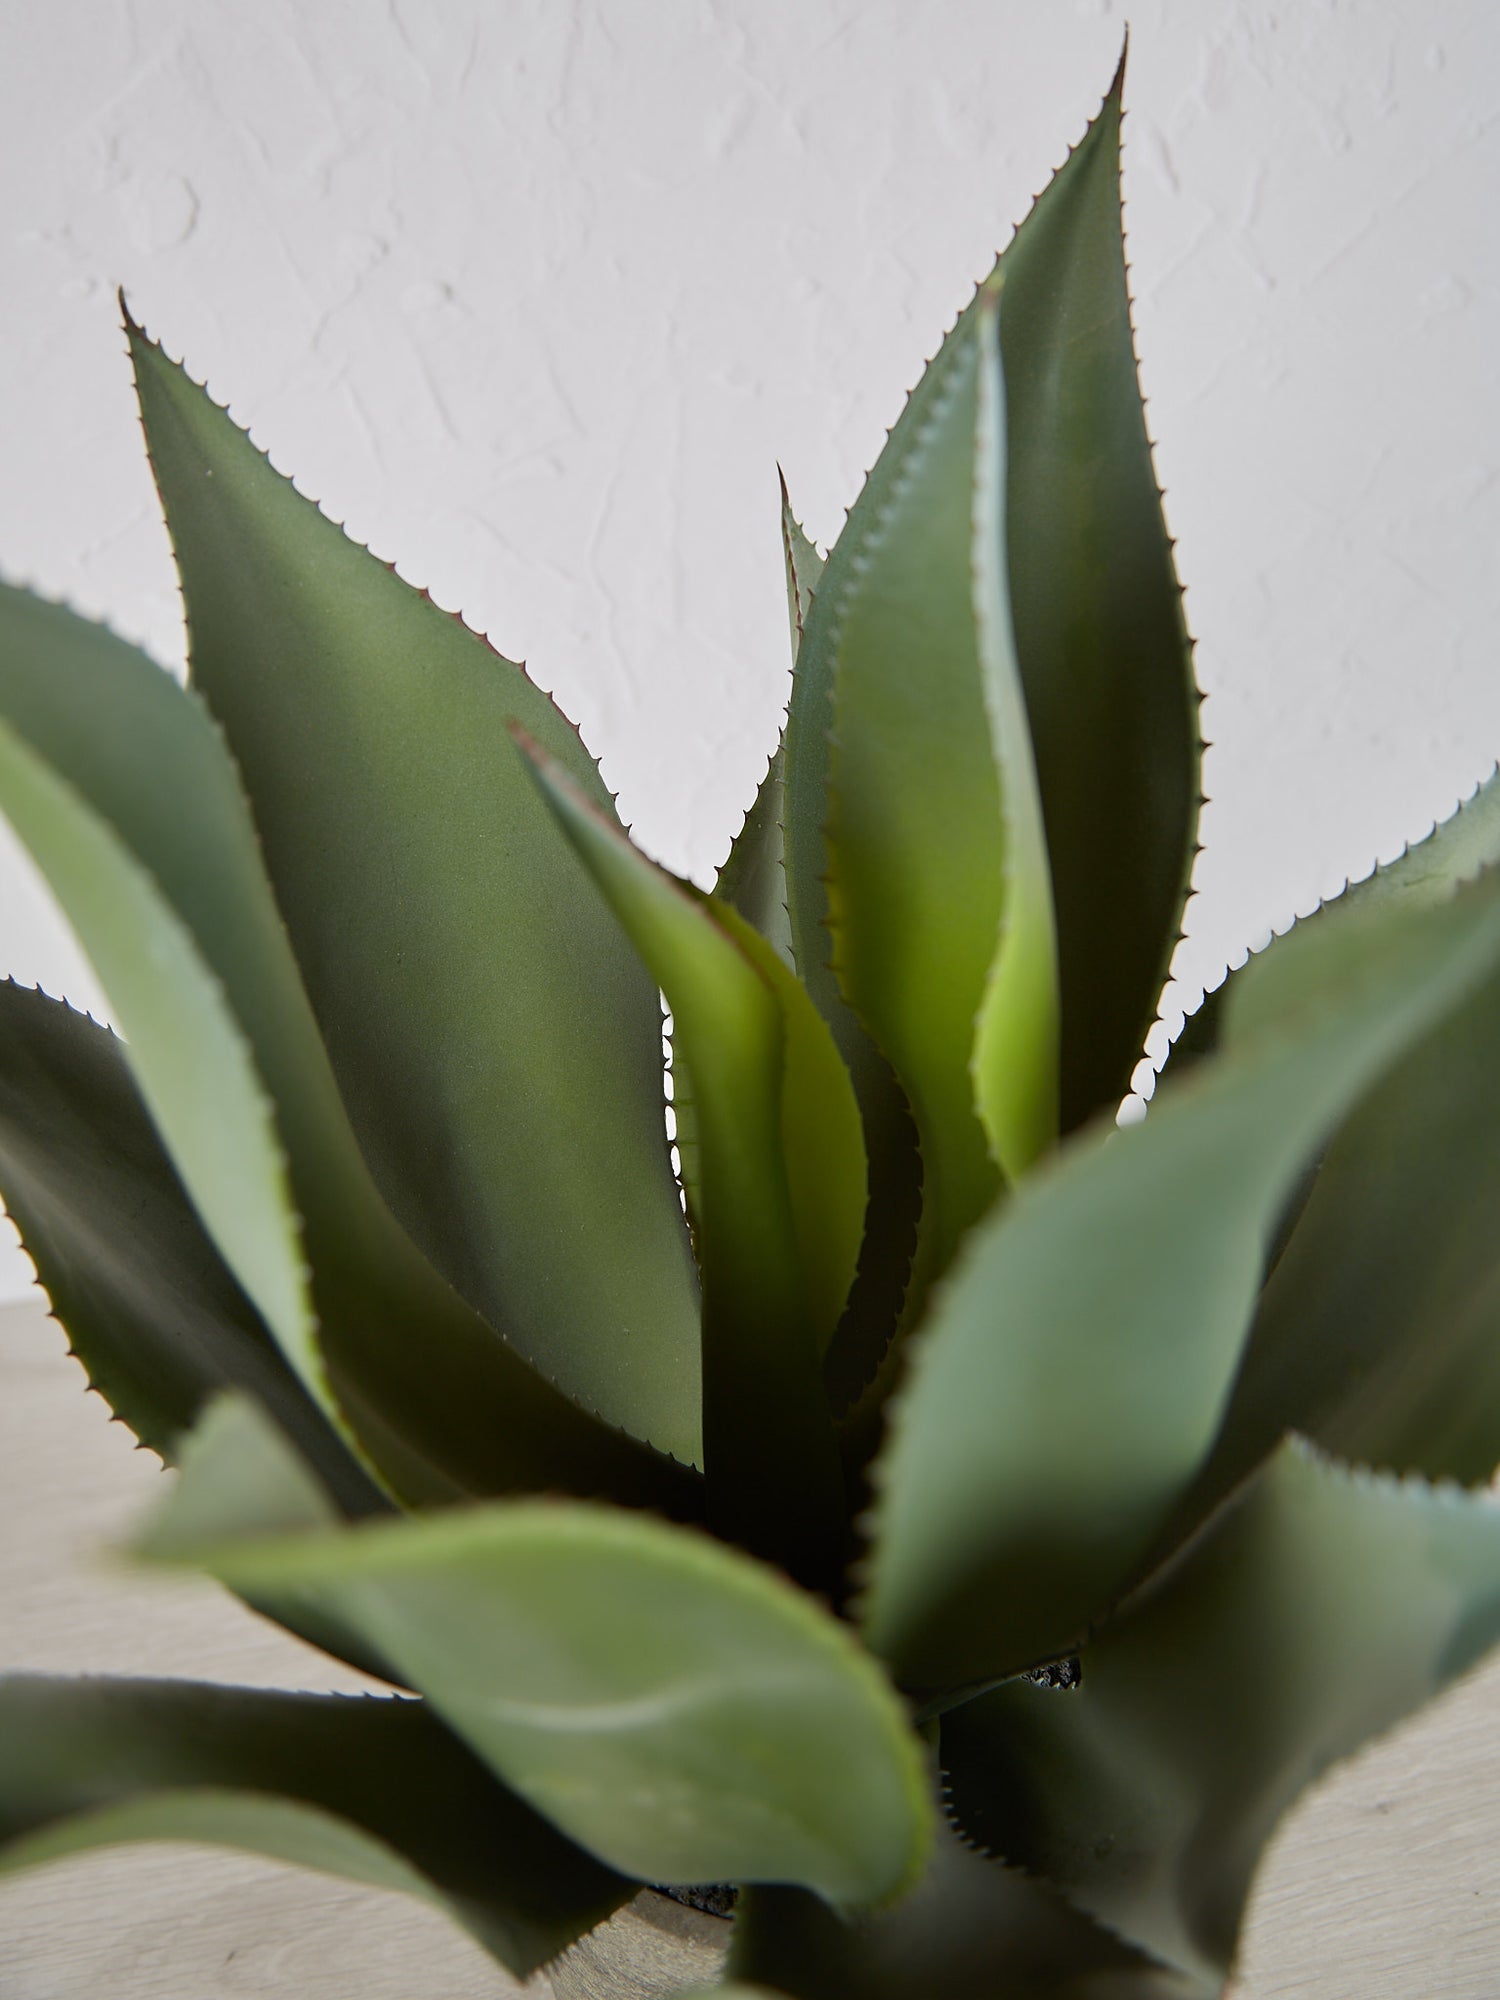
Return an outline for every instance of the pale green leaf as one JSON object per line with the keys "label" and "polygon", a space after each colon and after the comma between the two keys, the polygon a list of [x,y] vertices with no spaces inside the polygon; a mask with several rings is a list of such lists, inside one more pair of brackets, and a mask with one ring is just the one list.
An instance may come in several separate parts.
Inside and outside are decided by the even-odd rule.
{"label": "pale green leaf", "polygon": [[[640,1515],[576,1503],[523,1500],[270,1543],[230,1543],[193,1559],[239,1589],[311,1589],[363,1635],[506,1782],[573,1839],[613,1867],[651,1882],[789,1880],[840,1904],[860,1905],[894,1895],[921,1871],[931,1820],[923,1751],[885,1677],[846,1628],[775,1571],[699,1534]],[[200,1503],[198,1480],[184,1476],[154,1532],[178,1542]]]}
{"label": "pale green leaf", "polygon": [[108,824],[12,727],[0,720],[0,806],[35,859],[69,918],[122,1026],[140,1093],[212,1241],[277,1341],[300,1381],[336,1427],[348,1435],[347,1420],[334,1397],[317,1340],[298,1223],[270,1103],[219,981],[205,963],[190,932]]}
{"label": "pale green leaf", "polygon": [[1003,811],[979,661],[971,575],[978,348],[973,329],[939,356],[924,423],[911,439],[900,482],[865,529],[860,560],[829,569],[813,604],[813,629],[825,615],[832,625],[831,758],[826,829],[827,898],[835,971],[842,993],[891,1064],[915,1118],[923,1163],[918,1282],[945,1269],[961,1236],[993,1201],[1001,1182],[974,1106],[969,1056],[999,932],[1005,869]]}
{"label": "pale green leaf", "polygon": [[977,323],[977,396],[972,548],[975,638],[993,751],[1001,778],[1005,877],[1000,930],[977,1018],[971,1066],[976,1105],[994,1156],[1013,1181],[1056,1143],[1059,1112],[1059,1007],[1057,947],[1049,862],[1030,731],[1016,656],[1004,546],[1006,482],[1006,415],[1001,363],[1002,302],[998,287],[982,298]]}

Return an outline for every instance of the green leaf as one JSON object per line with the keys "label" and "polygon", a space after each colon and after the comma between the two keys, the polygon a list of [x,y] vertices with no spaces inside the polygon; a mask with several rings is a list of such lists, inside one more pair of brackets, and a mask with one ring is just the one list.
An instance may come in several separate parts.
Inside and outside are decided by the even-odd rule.
{"label": "green leaf", "polygon": [[369,1512],[374,1492],[295,1377],[204,1231],[156,1136],[120,1045],[111,1033],[57,1001],[7,982],[0,985],[0,1193],[89,1380],[141,1442],[171,1462],[180,1437],[215,1393],[234,1386],[255,1395],[349,1512]]}
{"label": "green leaf", "polygon": [[790,969],[795,963],[785,905],[785,884],[781,824],[784,758],[784,746],[779,741],[754,799],[715,881],[714,894],[719,900],[736,910],[777,952]]}
{"label": "green leaf", "polygon": [[1284,940],[1326,922],[1341,922],[1348,913],[1367,911],[1391,902],[1413,907],[1442,903],[1500,859],[1500,772],[1498,768],[1425,837],[1407,845],[1395,860],[1380,865],[1271,939],[1261,952],[1226,973],[1182,1025],[1167,1058],[1177,1076],[1184,1065],[1214,1052],[1222,1038],[1225,1009],[1248,965],[1280,950]]}
{"label": "green leaf", "polygon": [[1500,1150],[1500,983],[1491,978],[1367,1093],[1332,1141],[1267,1286],[1216,1447],[1190,1498],[1194,1518],[1231,1490],[1294,1428],[1353,1462],[1475,1483],[1489,1478],[1500,1458]]}
{"label": "green leaf", "polygon": [[[511,1787],[581,1845],[622,1871],[653,1882],[786,1880],[846,1905],[892,1897],[921,1869],[931,1820],[922,1749],[885,1677],[846,1628],[778,1573],[699,1534],[637,1515],[572,1502],[500,1503],[351,1530],[198,1552],[195,1563],[241,1589],[312,1589],[357,1629]],[[197,1482],[184,1475],[153,1534],[178,1539],[198,1507]]]}
{"label": "green leaf", "polygon": [[[714,889],[715,899],[732,907],[770,943],[789,968],[795,969],[786,892],[783,827],[785,746],[782,733],[755,798],[717,876]],[[781,483],[781,520],[793,659],[795,663],[802,628],[824,561],[792,515],[784,479]],[[690,1219],[696,1217],[698,1141],[687,1071],[675,1076],[673,1102],[680,1177]]]}
{"label": "green leaf", "polygon": [[347,1422],[332,1392],[317,1341],[297,1220],[270,1105],[243,1035],[191,934],[105,820],[5,721],[0,721],[0,806],[34,857],[72,923],[123,1029],[140,1093],[209,1234],[311,1396],[347,1437]]}
{"label": "green leaf", "polygon": [[825,560],[793,514],[784,476],[780,482],[782,539],[787,588],[792,657],[795,664],[800,648],[802,634],[810,614],[815,594],[825,566]]}
{"label": "green leaf", "polygon": [[[1150,1026],[1178,931],[1195,841],[1198,801],[1197,695],[1137,384],[1120,222],[1119,152],[1123,63],[1100,114],[1028,216],[996,268],[1006,287],[1001,341],[1006,396],[1008,569],[1017,649],[1050,853],[1061,982],[1061,1115],[1065,1131],[1123,1098]],[[787,738],[788,888],[794,937],[805,978],[825,955],[824,824],[831,790],[829,728],[841,735],[836,678],[843,603],[883,518],[899,505],[914,457],[948,387],[951,355],[971,338],[983,291],[965,311],[908,401],[829,558],[794,683]],[[834,1020],[839,995],[815,985],[815,997]]]}
{"label": "green leaf", "polygon": [[1002,568],[1004,429],[995,297],[988,295],[972,326],[938,358],[925,422],[911,439],[900,482],[865,532],[861,559],[842,571],[833,610],[832,757],[826,833],[830,924],[841,991],[889,1058],[915,1115],[924,1170],[918,1287],[946,1267],[962,1234],[990,1204],[1000,1184],[994,1160],[1016,1177],[1055,1139],[1057,1002],[1046,855]]}
{"label": "green leaf", "polygon": [[[1487,987],[1370,1091],[1293,1194],[1283,1215],[1264,1293],[1231,1404],[1209,1460],[1162,1533],[1161,1553],[1174,1546],[1294,1428],[1350,1460],[1472,1481],[1486,1476],[1500,1456],[1500,1386],[1489,1367],[1494,1316],[1486,1297],[1496,1262],[1490,1248],[1495,1100],[1494,996]],[[1297,922],[1208,993],[1172,1042],[1164,1072],[1175,1081],[1220,1046],[1244,973],[1313,930],[1392,905],[1415,908],[1442,904],[1500,858],[1500,777],[1497,770],[1428,835]]]}
{"label": "green leaf", "polygon": [[1199,803],[1198,694],[1138,385],[1121,223],[1120,140],[1124,56],[1099,115],[1038,201],[1000,261],[1007,285],[1001,335],[1009,429],[1009,564],[1015,632],[1044,812],[1055,903],[1062,1000],[1062,1129],[1118,1107],[1143,1050],[1178,937],[1195,848]]}
{"label": "green leaf", "polygon": [[1054,1882],[1087,1910],[1169,1959],[1217,1980],[1228,1974],[1253,1873],[1277,1821],[1299,1792],[1332,1763],[1391,1726],[1462,1673],[1500,1636],[1500,1508],[1489,1494],[1459,1495],[1348,1472],[1292,1442],[1183,1556],[1130,1601],[1083,1655],[1081,1687],[1064,1695],[1014,1683],[946,1716],[941,1727],[952,1801],[967,1835]]}
{"label": "green leaf", "polygon": [[[330,1492],[252,1394],[229,1391],[210,1402],[179,1446],[182,1477],[192,1481],[193,1505],[177,1512],[157,1537],[157,1553],[181,1561],[228,1540],[260,1539],[337,1528],[341,1519]],[[366,1674],[401,1685],[401,1674],[315,1591],[292,1589],[239,1593],[250,1607]]]}
{"label": "green leaf", "polygon": [[1393,862],[1379,864],[1367,877],[1349,884],[1341,897],[1323,907],[1327,910],[1366,909],[1394,900],[1427,906],[1448,901],[1457,889],[1472,881],[1500,859],[1500,770],[1496,770],[1425,837],[1407,845]]}
{"label": "green leaf", "polygon": [[865,1621],[873,1644],[911,1685],[948,1691],[990,1681],[1067,1652],[1126,1587],[1214,1438],[1247,1332],[1273,1228],[1288,1192],[1331,1128],[1367,1086],[1492,972],[1500,949],[1500,878],[1439,909],[1374,911],[1361,922],[1309,930],[1297,949],[1266,958],[1239,991],[1235,1049],[1159,1095],[1143,1125],[1084,1137],[1018,1190],[1007,1211],[979,1233],[940,1299],[908,1379],[879,1472],[880,1499]]}
{"label": "green leaf", "polygon": [[[771,756],[768,770],[715,882],[715,897],[733,907],[770,943],[789,966],[796,967],[787,907],[783,836],[785,737]],[[784,480],[781,486],[781,520],[793,662],[799,650],[803,624],[809,613],[824,561],[793,516]]]}
{"label": "green leaf", "polygon": [[945,1825],[922,1883],[892,1909],[846,1922],[801,1890],[771,1887],[744,1893],[736,1910],[730,1969],[799,2000],[1007,2000],[1208,2000],[1220,1990],[1160,1966],[1067,1906],[1044,1886],[963,1848]]}
{"label": "green leaf", "polygon": [[132,325],[130,337],[148,446],[182,575],[193,682],[224,729],[250,797],[271,880],[359,1142],[392,1209],[435,1264],[516,1347],[577,1400],[686,1461],[698,1452],[697,1297],[687,1237],[666,1151],[658,997],[524,776],[507,728],[518,720],[605,809],[608,799],[574,729],[524,675],[357,546],[274,471],[227,416]]}
{"label": "green leaf", "polygon": [[844,1508],[833,1424],[823,1387],[822,1360],[850,1289],[863,1228],[867,1174],[858,1111],[846,1071],[825,1025],[795,976],[745,918],[658,868],[580,795],[555,764],[528,745],[536,778],[565,832],[672,1008],[675,1075],[684,1076],[696,1134],[696,1238],[703,1285],[704,1444],[709,1514],[721,1531],[796,1570],[824,1581],[837,1570],[843,1542]]}
{"label": "green leaf", "polygon": [[[829,1390],[837,1406],[858,1416],[860,1403],[891,1349],[910,1281],[922,1203],[922,1164],[910,1106],[891,1068],[845,1000],[831,965],[823,820],[827,805],[833,656],[827,619],[814,612],[829,563],[835,582],[847,565],[853,519],[870,511],[895,474],[883,457],[869,478],[843,535],[807,591],[801,587],[800,542],[783,528],[789,575],[789,611],[796,629],[791,697],[779,750],[784,888],[793,963],[831,1029],[850,1073],[862,1115],[870,1174],[869,1202],[859,1270],[842,1329],[829,1356]],[[860,1476],[868,1423],[849,1445],[851,1469]],[[908,413],[896,430],[911,430],[914,420]]]}
{"label": "green leaf", "polygon": [[[831,760],[824,846],[834,967],[842,993],[888,1059],[911,1105],[919,1137],[923,1178],[918,1268],[930,1277],[946,1267],[961,1235],[993,1201],[1001,1182],[974,1106],[969,1057],[1001,921],[1005,863],[1003,813],[978,652],[972,580],[978,344],[972,328],[936,360],[926,420],[910,440],[899,483],[859,536],[859,561],[831,563],[814,602],[803,658],[821,636],[831,655]],[[794,932],[798,929],[796,815],[787,824]],[[814,944],[798,937],[799,966]]]}
{"label": "green leaf", "polygon": [[1005,825],[1005,882],[1000,935],[989,968],[976,1024],[971,1067],[976,1106],[994,1155],[1010,1179],[1017,1179],[1056,1143],[1058,1132],[1059,1007],[1057,945],[1048,854],[1026,707],[1019,676],[1003,552],[1006,467],[1005,393],[1000,360],[1004,318],[998,289],[982,297],[977,323],[977,394],[972,552],[975,637],[993,748],[999,770]]}
{"label": "green leaf", "polygon": [[171,1681],[63,1680],[14,1675],[0,1680],[0,1874],[128,1840],[212,1842],[420,1897],[444,1910],[511,1971],[524,1976],[619,1906],[635,1888],[585,1855],[504,1788],[418,1703],[401,1699],[290,1694]]}
{"label": "green leaf", "polygon": [[[353,1430],[395,1487],[416,1500],[561,1483],[692,1511],[689,1475],[583,1414],[514,1355],[428,1266],[386,1209],[359,1155],[261,864],[254,828],[224,743],[198,701],[135,649],[64,608],[0,586],[0,721],[13,730],[15,772],[3,803],[58,893],[127,1033],[126,1052],[152,1119],[213,1241],[325,1413]],[[302,1211],[311,1272],[306,1272],[295,1210]]]}
{"label": "green leaf", "polygon": [[[368,1515],[386,1505],[301,1387],[207,1238],[163,1153],[115,1037],[58,1001],[7,983],[0,984],[0,1191],[91,1383],[143,1442],[172,1463],[184,1435],[214,1396],[236,1388],[270,1443],[260,1450],[252,1516],[262,1531],[333,1525],[341,1514]],[[261,1598],[253,1606],[310,1642],[373,1674],[389,1676],[386,1664],[314,1607]],[[248,1489],[242,1482],[231,1494],[240,1520]]]}

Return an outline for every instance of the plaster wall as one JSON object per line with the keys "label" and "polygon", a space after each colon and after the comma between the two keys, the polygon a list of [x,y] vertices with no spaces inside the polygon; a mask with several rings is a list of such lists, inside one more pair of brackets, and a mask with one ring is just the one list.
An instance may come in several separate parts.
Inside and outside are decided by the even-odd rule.
{"label": "plaster wall", "polygon": [[[319,0],[0,0],[0,569],[107,617],[180,667],[180,612],[131,406],[114,286],[350,531],[520,657],[581,723],[640,838],[666,861],[706,878],[726,848],[773,740],[787,673],[774,463],[815,536],[827,542],[922,360],[1103,91],[1124,25],[1110,0]],[[1127,218],[1144,383],[1206,691],[1209,806],[1177,997],[1446,811],[1500,753],[1498,375],[1500,348],[1500,14],[1478,0],[1136,0],[1128,97]],[[1277,1902],[1314,1861],[1281,1861],[1252,1950],[1247,1995],[1493,1996],[1486,1941],[1500,1938],[1500,1870],[1478,1771],[1500,1776],[1500,1710],[1483,1683],[1446,1738],[1375,1777],[1318,1839],[1375,1861],[1332,1911]],[[424,1919],[320,1883],[256,1888],[224,1904],[237,1863],[91,1862],[0,1891],[0,1993],[49,2000],[95,1992],[127,1905],[136,1937],[209,1938],[200,1968],[174,1987],[165,1943],[104,1982],[115,1995],[381,1992],[382,1965],[449,1966]],[[5,1493],[38,1491],[36,1509],[0,1520],[0,1664],[131,1665],[162,1671],[247,1671],[207,1602],[176,1598],[151,1637],[134,1597],[99,1599],[80,1565],[93,1532],[127,1515],[145,1476],[95,1410],[67,1415],[72,1365],[12,1314],[0,1326],[0,1421],[12,1430]],[[87,968],[7,836],[0,857],[0,970],[102,1008]],[[433,1993],[483,1992],[485,1974],[455,1957]],[[1441,1908],[1445,1954],[1392,1912]],[[1413,1846],[1433,1849],[1412,1901],[1395,1901]],[[21,1296],[29,1267],[11,1251],[0,1296]],[[1350,1951],[1373,1934],[1381,1955],[1352,1975]],[[302,1680],[307,1662],[274,1656],[264,1671]]]}

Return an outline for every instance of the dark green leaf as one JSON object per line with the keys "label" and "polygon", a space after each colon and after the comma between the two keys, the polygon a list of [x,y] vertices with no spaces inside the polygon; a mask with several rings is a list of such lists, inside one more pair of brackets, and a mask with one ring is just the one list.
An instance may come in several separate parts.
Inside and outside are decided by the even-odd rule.
{"label": "dark green leaf", "polygon": [[140,1441],[170,1461],[179,1438],[212,1395],[232,1387],[254,1394],[351,1513],[369,1511],[374,1492],[300,1385],[206,1235],[156,1136],[120,1045],[110,1032],[43,994],[0,983],[0,1193],[90,1381]]}
{"label": "dark green leaf", "polygon": [[1332,1126],[1369,1083],[1475,989],[1500,956],[1500,882],[1491,881],[1437,910],[1387,906],[1347,925],[1310,928],[1295,949],[1268,956],[1238,991],[1234,1050],[1162,1092],[1142,1126],[1084,1136],[1018,1190],[1007,1211],[984,1229],[940,1298],[905,1391],[883,1463],[867,1622],[873,1643],[913,1685],[950,1690],[994,1679],[1065,1653],[1129,1583],[1214,1437],[1248,1328],[1272,1231],[1287,1193]]}
{"label": "dark green leaf", "polygon": [[[766,939],[789,967],[796,968],[786,904],[783,825],[785,749],[783,732],[746,818],[715,881],[714,897],[732,907]],[[792,514],[783,479],[781,519],[793,661],[799,647],[803,620],[810,607],[823,560]],[[696,1213],[698,1143],[689,1077],[685,1071],[674,1075],[673,1105],[680,1176],[690,1220]]]}
{"label": "dark green leaf", "polygon": [[845,1627],[776,1572],[698,1533],[618,1510],[542,1501],[497,1504],[320,1535],[201,1549],[194,1521],[215,1503],[213,1460],[188,1467],[147,1541],[167,1550],[191,1542],[194,1564],[244,1590],[311,1590],[368,1640],[505,1781],[574,1839],[613,1866],[653,1882],[790,1880],[840,1903],[861,1904],[896,1894],[921,1868],[931,1823],[922,1748],[883,1674]]}
{"label": "dark green leaf", "polygon": [[1488,1479],[1500,1459],[1500,984],[1490,979],[1367,1093],[1331,1143],[1267,1286],[1219,1439],[1189,1502],[1193,1519],[1229,1491],[1294,1428],[1355,1462],[1471,1483]]}
{"label": "dark green leaf", "polygon": [[815,594],[825,566],[825,560],[792,512],[784,477],[781,481],[781,528],[787,588],[792,657],[795,664],[800,647],[802,634],[810,614]]}
{"label": "dark green leaf", "polygon": [[133,326],[129,331],[149,449],[183,578],[193,683],[224,728],[249,793],[269,872],[354,1128],[384,1195],[421,1247],[495,1327],[575,1398],[685,1460],[697,1455],[697,1299],[686,1233],[668,1161],[663,1118],[660,1023],[656,993],[526,779],[507,729],[518,720],[605,809],[609,800],[573,729],[525,676],[358,547],[274,471],[223,412]]}
{"label": "dark green leaf", "polygon": [[[125,1030],[127,1056],[151,1116],[209,1234],[304,1383],[336,1424],[352,1423],[364,1446],[399,1491],[418,1500],[560,1482],[689,1508],[688,1475],[578,1411],[507,1348],[424,1262],[374,1189],[349,1126],[262,868],[254,830],[226,748],[200,704],[135,649],[61,607],[0,586],[0,718],[9,729],[2,800],[57,890]],[[306,1271],[296,1209],[301,1208],[312,1269]]]}
{"label": "dark green leaf", "polygon": [[1063,1695],[1016,1682],[945,1716],[941,1733],[954,1804],[968,1836],[1049,1879],[1106,1922],[1171,1960],[1217,1981],[1229,1971],[1254,1870],[1280,1815],[1319,1773],[1432,1697],[1500,1637],[1500,1507],[1489,1494],[1470,1496],[1351,1473],[1292,1442],[1185,1554],[1129,1602],[1083,1654],[1081,1687]]}
{"label": "dark green leaf", "polygon": [[844,1510],[833,1423],[823,1387],[822,1360],[851,1286],[863,1227],[867,1174],[858,1111],[845,1067],[808,995],[768,942],[736,912],[659,869],[583,799],[556,766],[532,749],[533,767],[552,809],[673,1010],[674,1066],[692,1102],[697,1156],[694,1222],[703,1286],[704,1447],[709,1515],[722,1532],[818,1582],[835,1575],[843,1545]]}
{"label": "dark green leaf", "polygon": [[[385,1503],[308,1397],[210,1243],[159,1145],[116,1038],[62,1003],[7,983],[0,985],[0,1191],[91,1383],[142,1441],[169,1460],[210,1399],[227,1389],[239,1389],[272,1441],[281,1433],[296,1445],[262,1452],[253,1517],[263,1530],[289,1531],[380,1511]],[[385,1664],[317,1608],[262,1598],[253,1606],[306,1639],[367,1672],[385,1674]]]}
{"label": "dark green leaf", "polygon": [[731,1969],[798,2000],[1006,2000],[1208,2000],[1218,1989],[1157,1965],[1064,1904],[1043,1886],[963,1848],[945,1827],[922,1883],[893,1909],[847,1922],[805,1892],[783,1888],[756,1889],[741,1896],[731,1952]]}
{"label": "dark green leaf", "polygon": [[[715,883],[714,895],[736,909],[773,946],[788,965],[796,966],[787,911],[783,839],[785,741],[778,743],[756,797]],[[797,657],[804,622],[809,612],[824,561],[793,515],[783,479],[781,520],[793,662]]]}
{"label": "dark green leaf", "polygon": [[1007,285],[1001,334],[1009,428],[1009,561],[1015,630],[1051,856],[1062,997],[1062,1120],[1065,1131],[1119,1105],[1143,1051],[1178,935],[1195,847],[1199,800],[1198,695],[1138,387],[1122,234],[1119,155],[1124,59],[1098,117],[1038,201],[1000,261]]}
{"label": "dark green leaf", "polygon": [[0,1681],[0,1873],[124,1841],[209,1841],[421,1897],[443,1909],[514,1973],[525,1975],[623,1903],[636,1887],[599,1865],[503,1788],[420,1703],[405,1700],[286,1694],[175,1681],[61,1680],[16,1675]]}
{"label": "dark green leaf", "polygon": [[[1244,1363],[1213,1454],[1162,1533],[1161,1552],[1171,1548],[1294,1428],[1351,1460],[1469,1481],[1486,1476],[1500,1457],[1500,1384],[1493,1372],[1494,1283],[1495,1119],[1500,1110],[1495,988],[1486,986],[1370,1090],[1288,1204]],[[1500,773],[1495,773],[1431,833],[1295,924],[1207,995],[1172,1045],[1164,1074],[1175,1080],[1222,1046],[1248,966],[1274,960],[1310,932],[1385,907],[1439,905],[1500,858]]]}
{"label": "dark green leaf", "polygon": [[311,1396],[341,1430],[347,1421],[329,1386],[309,1294],[300,1236],[273,1113],[242,1033],[189,931],[108,823],[7,723],[0,720],[0,805],[34,857],[73,924],[125,1033],[140,1094],[209,1234]]}
{"label": "dark green leaf", "polygon": [[789,921],[786,914],[781,822],[785,747],[778,741],[756,795],[715,882],[714,895],[745,918],[791,968],[794,964]]}

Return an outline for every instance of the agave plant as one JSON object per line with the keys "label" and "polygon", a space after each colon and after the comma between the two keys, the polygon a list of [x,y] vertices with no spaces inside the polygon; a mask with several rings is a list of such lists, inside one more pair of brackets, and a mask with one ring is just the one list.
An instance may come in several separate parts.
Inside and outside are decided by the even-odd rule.
{"label": "agave plant", "polygon": [[[193,1837],[282,1857],[435,1900],[515,1974],[550,1962],[649,1884],[737,1892],[724,1991],[841,2000],[1209,1996],[1224,1987],[1259,1852],[1307,1781],[1452,1680],[1500,1634],[1500,1324],[1500,787],[1230,975],[1178,1041],[1144,1121],[1116,1126],[1180,930],[1199,805],[1198,697],[1136,380],[1120,222],[1118,76],[1102,110],[940,345],[825,561],[783,511],[795,671],[783,738],[711,895],[671,876],[631,843],[575,730],[518,669],[342,535],[127,316],[141,418],[187,601],[188,687],[104,628],[16,588],[0,595],[0,800],[68,912],[122,1033],[18,986],[0,988],[0,1186],[92,1385],[177,1476],[137,1553],[198,1571],[393,1690],[374,1700],[135,1680],[0,1680],[0,1867],[125,1840]],[[664,1114],[661,998],[671,1011],[672,1154]]]}

